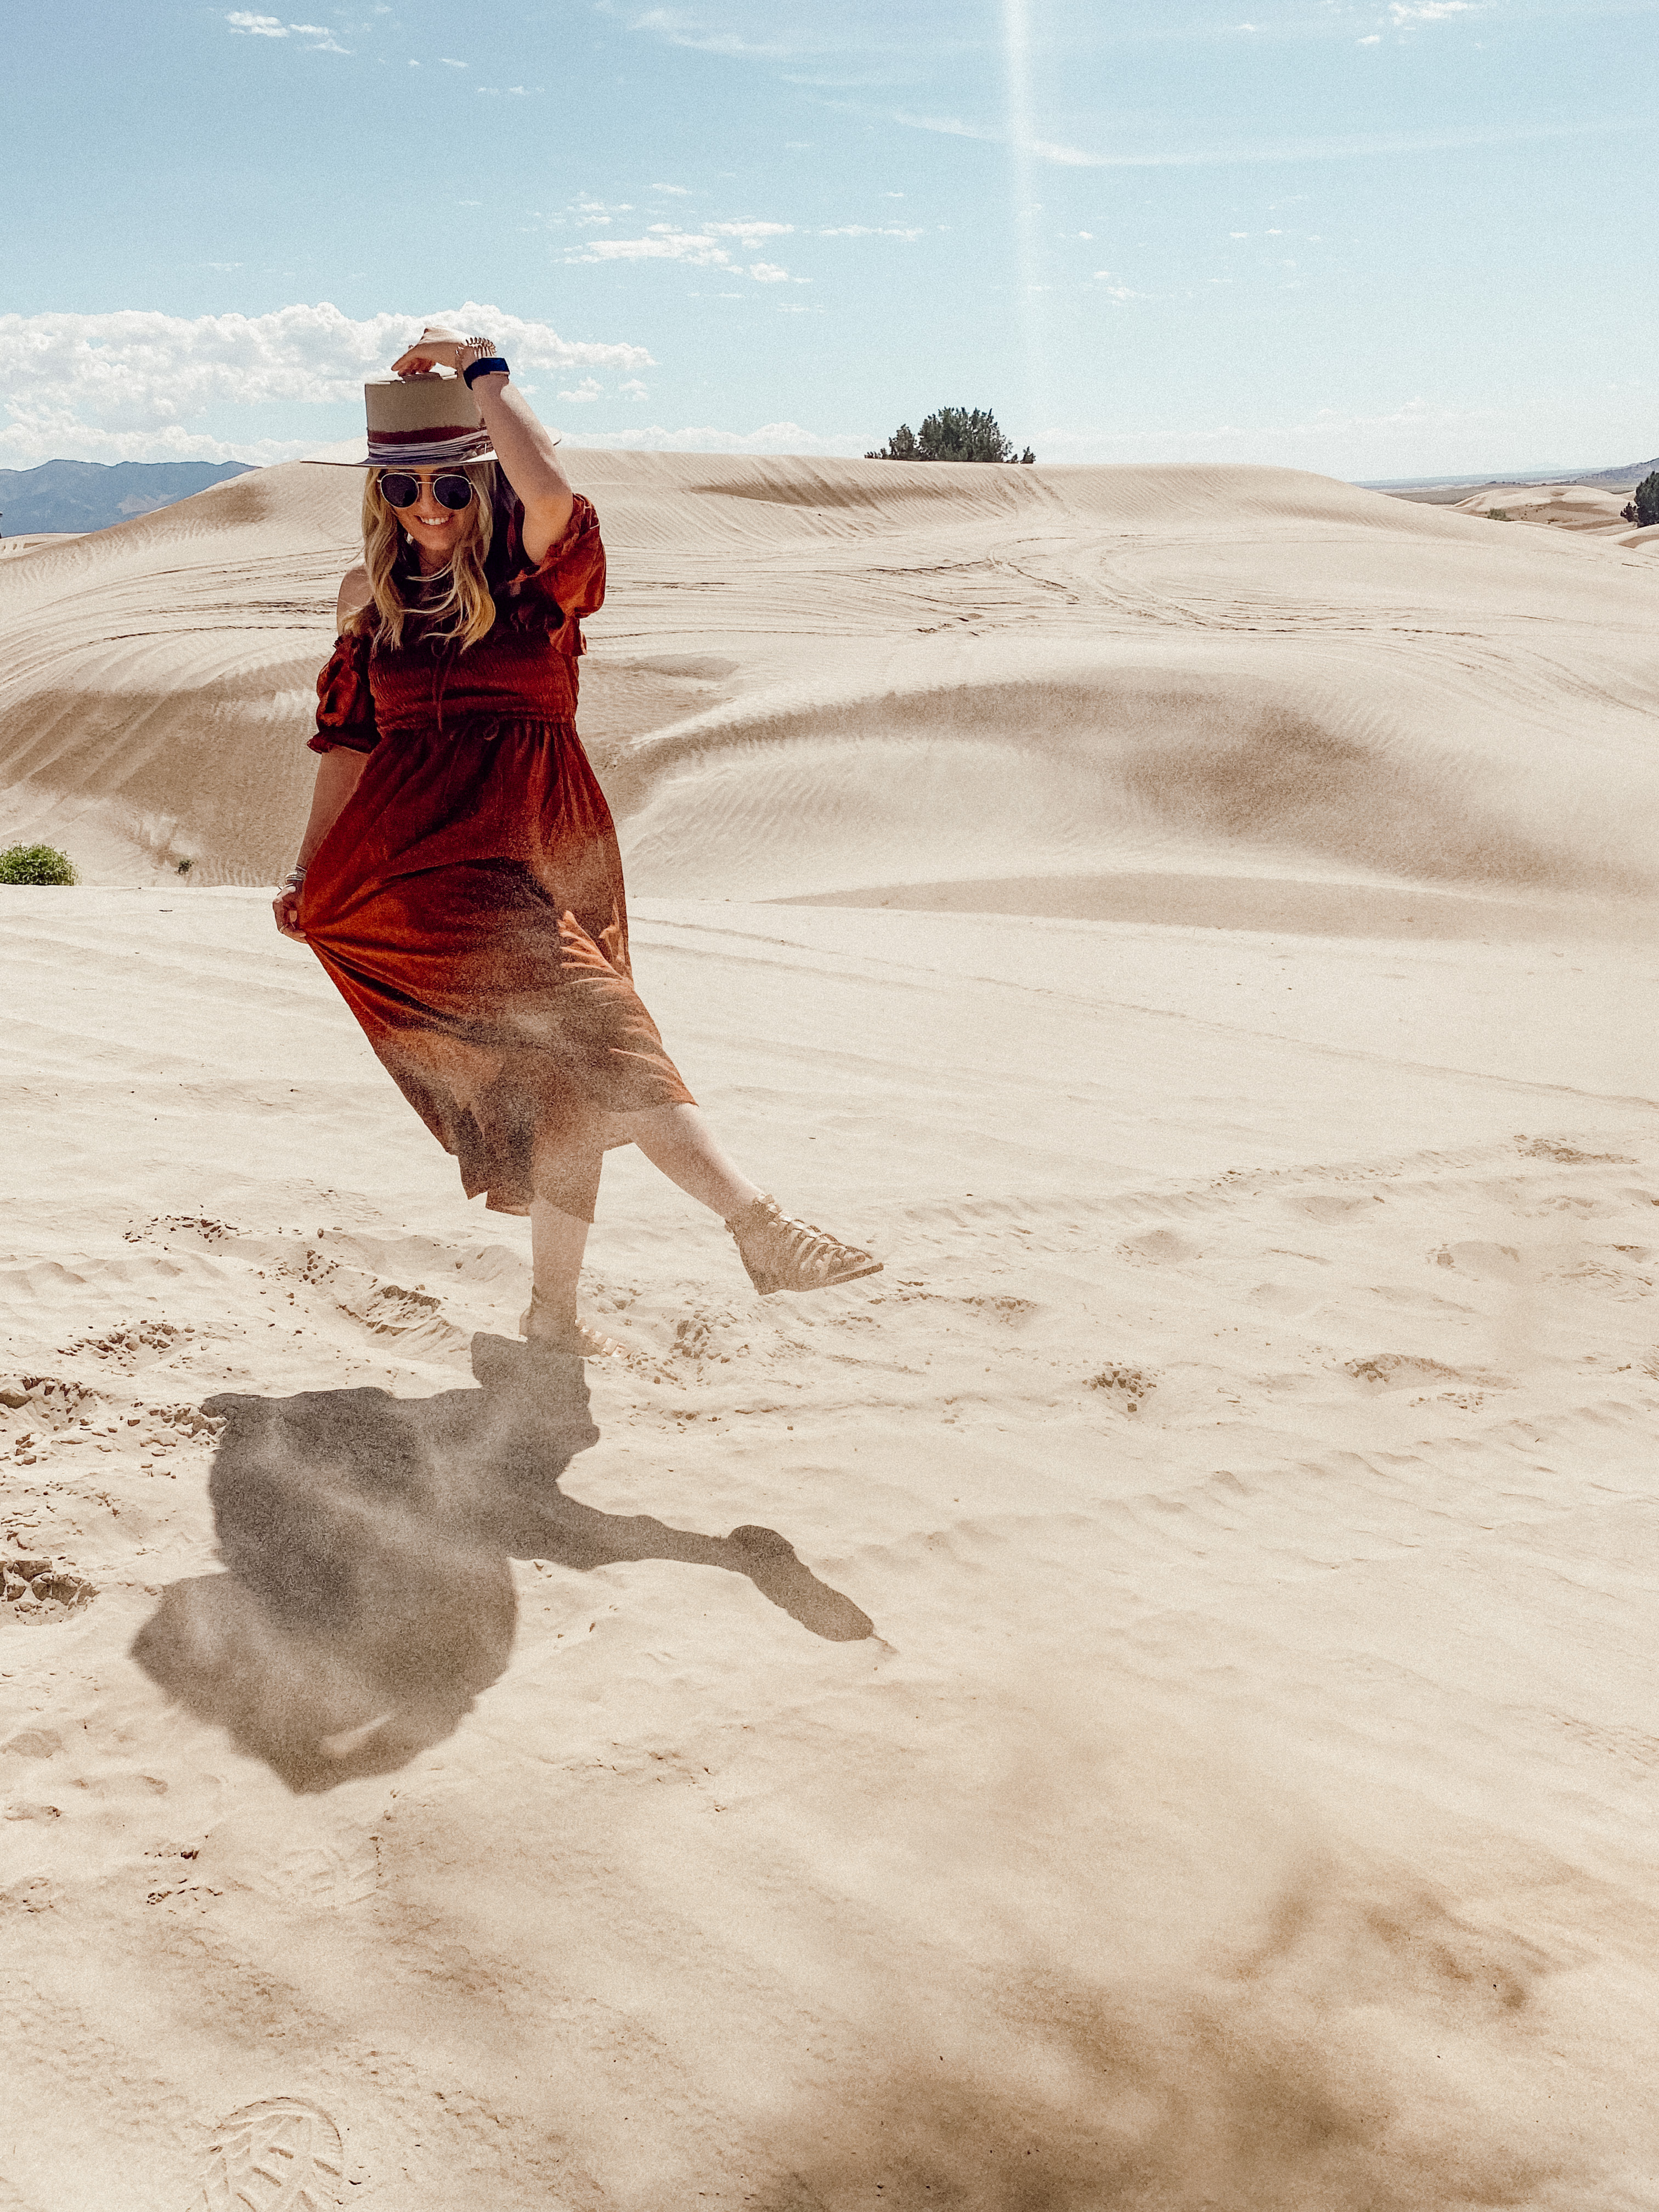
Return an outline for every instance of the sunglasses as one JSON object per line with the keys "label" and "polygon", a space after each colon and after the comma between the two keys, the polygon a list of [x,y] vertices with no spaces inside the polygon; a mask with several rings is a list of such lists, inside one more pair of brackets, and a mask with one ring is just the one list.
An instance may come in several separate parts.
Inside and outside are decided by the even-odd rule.
{"label": "sunglasses", "polygon": [[[455,513],[465,510],[473,497],[474,487],[470,478],[459,472],[445,472],[434,475],[431,485],[433,495],[441,505]],[[380,476],[379,487],[382,496],[394,509],[405,509],[416,503],[421,494],[421,480],[411,473],[385,471]]]}

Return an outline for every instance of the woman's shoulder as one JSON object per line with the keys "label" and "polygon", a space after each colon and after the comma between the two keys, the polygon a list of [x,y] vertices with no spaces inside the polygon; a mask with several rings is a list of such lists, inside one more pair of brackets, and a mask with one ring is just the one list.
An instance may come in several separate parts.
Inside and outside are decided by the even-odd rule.
{"label": "woman's shoulder", "polygon": [[341,583],[337,603],[337,632],[343,633],[349,623],[371,602],[372,592],[367,566],[361,562],[347,572]]}

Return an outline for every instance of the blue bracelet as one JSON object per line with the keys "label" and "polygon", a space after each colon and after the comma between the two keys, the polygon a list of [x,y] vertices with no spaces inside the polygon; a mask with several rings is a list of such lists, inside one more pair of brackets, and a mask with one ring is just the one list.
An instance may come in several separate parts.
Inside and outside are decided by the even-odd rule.
{"label": "blue bracelet", "polygon": [[463,373],[465,381],[470,391],[475,378],[483,374],[497,373],[506,374],[510,374],[508,362],[498,356],[490,356],[471,363]]}

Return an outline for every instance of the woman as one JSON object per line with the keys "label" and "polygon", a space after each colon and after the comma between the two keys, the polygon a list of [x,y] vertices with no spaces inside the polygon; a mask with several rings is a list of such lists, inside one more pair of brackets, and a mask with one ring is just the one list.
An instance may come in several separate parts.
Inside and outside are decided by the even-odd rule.
{"label": "woman", "polygon": [[337,646],[319,681],[316,793],[298,860],[273,906],[283,934],[311,944],[394,1079],[492,1209],[530,1215],[535,1279],[521,1334],[561,1352],[597,1357],[619,1349],[578,1316],[576,1288],[605,1148],[631,1141],[678,1187],[724,1217],[757,1291],[811,1290],[880,1271],[880,1261],[782,1212],[725,1158],[631,985],[623,883],[613,822],[574,728],[580,617],[603,603],[605,562],[594,508],[569,486],[554,447],[490,343],[429,326],[385,380],[367,386],[370,442],[362,512],[366,560],[341,585]]}

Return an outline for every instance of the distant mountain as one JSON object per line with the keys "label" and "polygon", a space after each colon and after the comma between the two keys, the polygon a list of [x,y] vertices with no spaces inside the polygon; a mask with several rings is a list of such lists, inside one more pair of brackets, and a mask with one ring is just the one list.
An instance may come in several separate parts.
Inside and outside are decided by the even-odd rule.
{"label": "distant mountain", "polygon": [[0,535],[9,538],[36,532],[85,532],[100,531],[179,501],[213,484],[248,471],[247,465],[184,462],[101,464],[57,459],[26,471],[0,470]]}
{"label": "distant mountain", "polygon": [[1504,476],[1438,477],[1369,481],[1358,486],[1419,500],[1419,503],[1450,504],[1477,490],[1514,488],[1548,483],[1571,484],[1611,491],[1631,490],[1649,474],[1659,469],[1659,459],[1624,466],[1576,472],[1551,468],[1532,473],[1513,472]]}

